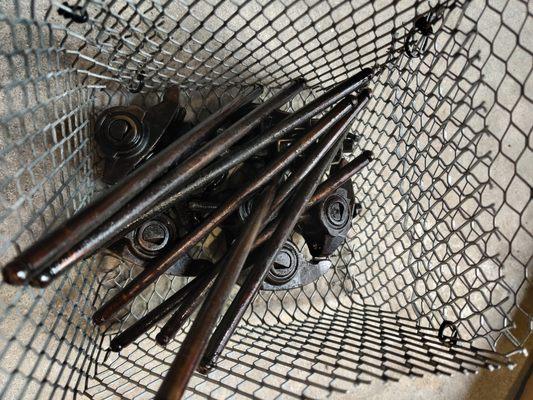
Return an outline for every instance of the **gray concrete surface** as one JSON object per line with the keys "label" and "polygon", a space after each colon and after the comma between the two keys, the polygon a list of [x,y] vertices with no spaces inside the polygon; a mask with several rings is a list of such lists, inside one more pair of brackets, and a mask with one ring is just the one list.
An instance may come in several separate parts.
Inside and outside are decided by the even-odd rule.
{"label": "gray concrete surface", "polygon": [[[0,219],[0,253],[5,261],[40,235],[67,212],[71,212],[91,196],[95,179],[93,150],[86,140],[90,135],[89,126],[84,124],[94,111],[89,105],[80,107],[95,92],[74,90],[68,97],[63,94],[73,87],[70,75],[49,76],[48,71],[62,71],[62,65],[42,53],[40,58],[0,58],[0,120],[26,108],[26,115],[32,114],[32,119],[2,125],[0,141],[0,176],[2,184]],[[42,371],[59,369],[63,363],[78,365],[74,354],[79,348],[82,353],[94,349],[80,336],[83,329],[96,335],[87,321],[65,321],[75,308],[90,313],[91,305],[71,303],[65,309],[61,300],[50,291],[38,294],[28,290],[21,292],[3,284],[0,290],[0,350],[3,356],[0,372],[0,393],[17,367],[18,372],[4,397],[11,398],[25,389],[24,398],[45,397],[55,392],[50,382],[56,380],[62,386],[70,383],[60,372],[50,372],[43,391],[37,381],[27,382],[24,376],[34,374],[38,380]],[[492,104],[497,100],[498,107],[491,108],[487,122],[493,137],[481,142],[480,147],[495,154],[502,150],[510,159],[498,158],[490,176],[501,188],[486,194],[485,201],[495,203],[501,210],[496,223],[505,237],[513,237],[521,224],[531,230],[532,217],[529,186],[533,180],[531,139],[507,127],[508,113],[504,109],[515,104],[523,89],[531,95],[531,55],[525,42],[505,67],[515,78],[526,82],[523,87],[507,80],[496,93],[480,89],[476,99]],[[523,370],[524,357],[517,357],[518,366],[513,371],[482,372],[478,375],[445,377],[402,378],[398,383],[376,383],[358,386],[351,394],[334,398],[408,399],[427,398],[458,399],[506,399]],[[502,70],[501,57],[507,57],[517,40],[512,35],[500,34],[497,28],[504,23],[522,32],[522,37],[531,38],[531,17],[524,19],[528,9],[518,2],[495,1],[487,12],[483,1],[475,0],[468,13],[485,35],[476,44],[482,52],[481,57],[487,57],[487,46],[493,46],[494,55],[484,66],[482,72],[488,84],[495,88],[507,73]],[[273,54],[268,51],[291,37],[272,40],[272,30],[265,29],[257,39],[269,45],[250,56],[250,49],[258,45],[254,42],[240,48],[235,40],[219,50],[219,57],[235,52],[229,63],[252,56],[253,67],[247,69],[238,63],[228,72],[224,66],[217,67],[227,76],[257,78],[266,83],[279,83],[284,75],[276,71],[274,60],[288,61],[302,55],[296,50],[292,53],[282,49]],[[202,45],[189,41],[182,52],[188,66],[182,70],[180,60],[173,60],[151,84],[155,86],[169,76],[169,82],[195,78],[210,69],[190,55],[202,58]],[[34,15],[63,27],[65,20],[52,11],[48,14],[49,2],[43,0],[30,4],[25,1],[4,3],[0,6],[6,14],[30,18]],[[530,240],[523,234],[512,241],[512,256],[501,261],[507,266],[502,272],[510,284],[519,283],[523,269],[513,258],[526,265],[531,254]],[[59,46],[74,50],[88,38],[105,42],[104,37],[97,38],[94,32],[114,24],[110,19],[84,36],[69,35],[67,42],[62,42],[65,33],[60,29],[42,37],[44,48]],[[21,24],[14,26],[1,22],[0,39],[6,53],[14,52],[13,43],[18,43],[21,49],[28,48],[28,34],[36,35],[35,29]],[[532,120],[526,103],[520,102],[512,115],[513,123],[524,132],[530,132]],[[80,275],[66,280],[65,297],[79,299]],[[172,27],[172,19],[183,11],[183,4],[174,1],[165,10],[171,17],[161,27]],[[42,77],[38,85],[25,84],[26,92],[17,88],[5,89],[12,81]],[[84,79],[92,59],[78,60],[74,79]],[[42,110],[31,114],[28,108],[51,97],[55,100]],[[108,86],[112,91],[116,88],[114,81],[93,76],[89,81]],[[493,253],[505,253],[510,241],[494,242]],[[245,19],[262,10],[259,5],[253,5],[243,11]],[[233,5],[219,8],[218,18],[229,18]],[[304,74],[308,59],[303,56],[294,68]],[[210,37],[209,31],[199,30],[194,37],[200,42]],[[351,19],[343,19],[335,29],[341,30],[354,24]],[[49,123],[72,111],[73,115],[52,127]],[[94,45],[83,50],[88,57],[98,57]],[[142,30],[128,39],[134,45],[142,39]],[[242,21],[235,19],[228,25],[232,29],[241,29]],[[109,101],[105,95],[98,95],[96,108]],[[356,14],[359,21],[374,10],[369,8]],[[142,62],[149,57],[144,48],[136,54]],[[223,30],[219,36],[220,40],[229,40],[231,31]],[[281,3],[264,11],[274,17]],[[518,292],[517,303],[526,295],[526,285]],[[188,37],[185,32],[177,31],[176,42]],[[106,69],[92,68],[92,74],[113,72]],[[92,299],[95,290],[88,290],[81,298]],[[200,19],[209,14],[207,8],[196,12]],[[311,74],[310,84],[320,83],[320,77]],[[120,53],[115,60],[106,60],[113,65],[121,65]],[[374,2],[375,10],[380,10],[387,2]],[[131,99],[119,96],[111,102],[125,102]],[[36,323],[45,320],[44,327],[34,331]],[[64,61],[73,59],[75,54],[63,54]],[[512,181],[516,172],[522,177],[522,182]],[[117,13],[122,5],[117,2],[111,8]],[[289,12],[291,19],[299,15],[296,9]],[[509,205],[523,211],[518,221],[517,213]],[[324,4],[324,9],[314,8],[318,16],[328,7]],[[440,117],[446,118],[447,108],[442,108]],[[49,304],[56,304],[55,312],[48,311]],[[158,11],[156,7],[146,12],[151,16]],[[257,29],[264,21],[259,18],[255,21]],[[297,28],[305,32],[305,20]],[[89,11],[99,9],[95,4],[90,4]],[[217,20],[208,20],[205,25],[217,24]],[[72,32],[80,31],[78,26],[71,26]],[[74,153],[72,163],[64,162]],[[325,57],[336,58],[333,51]],[[91,382],[95,387],[98,395],[98,382]],[[173,49],[176,43],[170,43],[167,49]],[[48,356],[39,357],[41,350]],[[523,310],[531,310],[526,303]],[[28,345],[33,351],[24,351]],[[341,11],[334,18],[342,17]]]}

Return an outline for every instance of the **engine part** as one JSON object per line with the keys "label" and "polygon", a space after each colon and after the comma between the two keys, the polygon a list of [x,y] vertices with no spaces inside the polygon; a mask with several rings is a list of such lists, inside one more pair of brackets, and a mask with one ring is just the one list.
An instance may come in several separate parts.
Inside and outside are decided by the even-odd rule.
{"label": "engine part", "polygon": [[171,296],[119,334],[112,339],[110,345],[110,350],[118,352],[132,343],[139,337],[146,332],[158,322],[181,304],[188,293],[193,292],[213,281],[216,274],[215,266],[204,274],[192,280]]}
{"label": "engine part", "polygon": [[[353,99],[347,98],[338,104],[306,135],[299,139],[298,143],[270,163],[269,167],[254,181],[244,187],[230,198],[219,208],[214,212],[199,226],[184,238],[169,252],[162,257],[149,269],[145,269],[118,293],[95,312],[92,320],[97,324],[103,323],[117,311],[156,279],[178,259],[215,227],[237,209],[239,205],[257,190],[279,174],[303,151],[311,145],[335,123],[350,111],[353,107],[358,105]],[[339,135],[343,133],[333,131],[332,135]]]}
{"label": "engine part", "polygon": [[344,188],[339,188],[310,210],[299,223],[297,229],[299,233],[303,236],[313,257],[325,257],[330,255],[343,243],[350,228],[352,219],[355,202],[354,199],[349,197],[348,191]]}
{"label": "engine part", "polygon": [[[235,330],[244,313],[257,294],[276,256],[291,233],[323,175],[337,153],[343,140],[344,130],[336,143],[298,187],[294,197],[291,202],[284,205],[280,212],[280,222],[272,236],[260,249],[258,256],[253,259],[258,260],[251,268],[244,282],[212,335],[199,367],[199,371],[205,373],[213,366]],[[167,374],[163,384],[175,378],[172,374]]]}
{"label": "engine part", "polygon": [[287,290],[307,285],[315,281],[329,270],[332,265],[331,261],[326,259],[307,261],[294,243],[289,240],[283,246],[276,256],[275,260],[269,270],[261,287],[262,290]]}
{"label": "engine part", "polygon": [[175,380],[167,381],[167,387],[161,387],[160,392],[183,392],[192,374],[196,370],[208,342],[209,337],[214,328],[222,309],[238,278],[252,248],[254,241],[265,218],[270,209],[275,193],[275,184],[271,184],[263,192],[261,198],[247,220],[247,224],[243,226],[239,237],[227,256],[211,290],[207,288],[192,298],[189,304],[184,303],[162,328],[156,339],[161,344],[166,344],[173,338],[184,322],[202,301],[203,297],[207,294],[206,299],[198,313],[182,344],[181,348],[172,364],[169,374],[175,376]]}
{"label": "engine part", "polygon": [[[129,230],[134,222],[143,216],[146,212],[160,203],[170,194],[177,191],[184,184],[196,175],[199,171],[243,137],[270,112],[290,100],[303,89],[305,83],[301,80],[296,80],[287,87],[281,90],[246,116],[238,121],[225,131],[208,142],[192,155],[144,190],[142,194],[123,207],[122,209],[86,238],[67,255],[50,267],[43,271],[31,283],[36,286],[45,286],[68,268],[72,262],[97,250],[99,246],[117,236],[123,234],[125,229]],[[206,183],[213,179],[209,179]]]}
{"label": "engine part", "polygon": [[303,264],[303,258],[295,245],[291,241],[287,241],[277,254],[265,278],[264,286],[266,282],[272,285],[277,286],[282,285],[290,281],[296,273],[297,269]]}
{"label": "engine part", "polygon": [[365,150],[358,156],[351,161],[337,169],[332,171],[327,179],[320,184],[310,200],[309,207],[311,207],[324,199],[343,185],[350,180],[352,176],[358,172],[368,164],[373,158],[373,154],[371,151]]}
{"label": "engine part", "polygon": [[208,281],[194,290],[191,290],[183,299],[181,303],[157,334],[155,340],[160,346],[166,346],[175,336],[187,320],[204,301],[204,299],[214,283],[214,279]]}
{"label": "engine part", "polygon": [[176,203],[202,188],[209,182],[262,151],[277,140],[293,130],[315,115],[323,111],[346,95],[359,90],[369,82],[375,72],[371,69],[366,68],[327,91],[319,97],[292,114],[258,137],[252,139],[248,142],[233,149],[221,160],[215,162],[195,177],[195,180],[182,189],[170,195],[155,207],[137,219],[134,223],[138,224]]}
{"label": "engine part", "polygon": [[[149,263],[175,243],[178,238],[177,228],[175,222],[165,213],[145,222],[139,227],[127,233],[125,236],[108,247],[108,251],[120,258],[145,268]],[[171,275],[187,275],[188,266],[192,260],[188,254],[184,254],[173,266],[166,271]],[[202,268],[197,266],[195,269]],[[208,261],[203,262],[208,263]]]}
{"label": "engine part", "polygon": [[[332,192],[332,186],[338,186],[339,181],[339,177],[346,176],[346,171],[353,171],[352,165],[343,157],[337,164],[331,167],[330,172],[331,178],[329,181],[328,195],[324,197],[320,203],[310,209],[299,222],[298,229],[306,241],[310,252],[315,257],[326,257],[330,255],[345,241],[347,233],[351,227],[352,220],[361,209],[360,205],[356,203],[352,184],[350,179],[343,183],[341,187]],[[370,157],[368,153],[364,152],[358,159],[356,165],[361,164],[361,160],[368,160]]]}
{"label": "engine part", "polygon": [[[130,173],[151,155],[157,145],[168,132],[168,127],[182,121],[185,115],[185,110],[178,106],[179,90],[173,87],[172,92],[167,91],[163,101],[149,110],[145,110],[137,106],[120,106],[108,108],[98,116],[95,129],[95,140],[104,159],[104,169],[102,179],[106,184],[115,184],[122,178]],[[157,119],[165,129],[154,129],[153,119]]]}
{"label": "engine part", "polygon": [[138,265],[144,265],[147,260],[152,260],[166,248],[177,240],[178,237],[175,223],[168,214],[162,214],[152,219],[146,221],[139,227],[131,231],[120,240],[111,245],[109,249],[119,254],[124,258]]}
{"label": "engine part", "polygon": [[[177,218],[173,213],[167,212],[157,216],[150,220],[144,222],[141,226],[130,231],[125,236],[109,246],[107,250],[118,257],[139,266],[148,267],[152,261],[162,254],[174,245],[179,238]],[[213,266],[209,260],[194,260],[186,253],[174,263],[175,264],[166,271],[167,274],[182,276],[195,276],[201,274]]]}
{"label": "engine part", "polygon": [[[103,195],[52,231],[29,247],[13,260],[4,266],[2,271],[5,282],[15,285],[21,285],[27,283],[29,278],[33,278],[33,286],[46,286],[59,274],[75,262],[91,254],[99,248],[112,241],[112,235],[85,238],[91,232],[114,214],[173,164],[195,150],[212,131],[222,123],[225,117],[260,95],[262,90],[257,88],[230,102],[175,141],[163,151],[159,153],[111,188]],[[162,130],[166,129],[161,120],[155,119],[150,119],[154,125],[149,129]],[[83,246],[76,246],[84,237]],[[169,96],[175,91],[171,91],[167,93]],[[145,219],[150,219],[155,213]],[[115,237],[121,237],[122,232]]]}

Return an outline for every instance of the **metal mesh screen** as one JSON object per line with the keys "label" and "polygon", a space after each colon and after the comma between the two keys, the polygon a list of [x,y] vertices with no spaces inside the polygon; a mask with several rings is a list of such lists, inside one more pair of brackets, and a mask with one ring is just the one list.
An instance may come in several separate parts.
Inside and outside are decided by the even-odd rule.
{"label": "metal mesh screen", "polygon": [[[2,262],[6,262],[51,227],[87,203],[101,187],[91,128],[94,116],[109,105],[154,103],[168,84],[180,84],[188,121],[199,121],[247,86],[258,83],[273,90],[302,75],[310,88],[290,105],[294,109],[365,66],[379,66],[370,103],[351,130],[359,136],[353,155],[371,149],[377,159],[353,180],[356,198],[364,207],[346,242],[333,258],[335,268],[312,285],[286,292],[262,292],[231,341],[218,368],[206,376],[194,375],[187,396],[221,398],[234,396],[266,398],[320,397],[377,379],[469,371],[509,364],[531,334],[531,312],[527,303],[533,253],[531,185],[533,180],[532,129],[532,10],[528,1],[401,1],[397,2],[297,1],[112,1],[86,0],[64,2],[19,0],[0,5],[0,218]],[[163,276],[132,303],[128,311],[106,330],[99,330],[89,321],[94,309],[138,272],[131,265],[97,254],[45,289],[2,287],[0,294],[0,397],[152,398],[179,346],[179,339],[164,349],[154,344],[155,329],[119,354],[106,352],[112,336],[184,285],[185,278]],[[437,329],[448,320],[458,329],[456,344],[440,342]],[[414,24],[421,15],[432,21],[433,34],[421,37]]]}

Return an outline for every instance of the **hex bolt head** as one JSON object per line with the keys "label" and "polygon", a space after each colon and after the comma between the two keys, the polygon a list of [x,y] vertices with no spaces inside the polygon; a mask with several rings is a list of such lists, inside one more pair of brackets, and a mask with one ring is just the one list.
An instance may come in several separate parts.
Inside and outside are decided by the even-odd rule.
{"label": "hex bolt head", "polygon": [[139,229],[136,236],[138,244],[141,248],[148,252],[157,252],[164,248],[168,243],[170,239],[170,230],[163,222],[156,220],[148,220]]}

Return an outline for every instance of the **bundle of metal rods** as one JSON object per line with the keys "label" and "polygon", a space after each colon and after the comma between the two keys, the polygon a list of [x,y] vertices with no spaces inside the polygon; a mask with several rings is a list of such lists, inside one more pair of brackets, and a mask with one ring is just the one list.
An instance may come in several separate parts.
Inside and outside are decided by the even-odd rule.
{"label": "bundle of metal rods", "polygon": [[[3,268],[4,280],[11,284],[45,287],[83,259],[108,246],[127,232],[171,206],[188,198],[199,189],[241,164],[318,115],[327,112],[291,141],[291,145],[268,159],[261,172],[232,193],[208,215],[175,243],[170,250],[161,255],[95,312],[92,319],[96,325],[106,324],[120,310],[164,273],[251,197],[258,199],[227,252],[214,266],[198,276],[112,340],[110,350],[119,351],[174,311],[155,339],[162,345],[167,344],[197,308],[198,313],[157,395],[160,399],[176,399],[181,397],[193,372],[197,369],[204,372],[214,365],[247,308],[255,298],[274,259],[291,234],[302,214],[344,184],[371,159],[371,152],[364,152],[320,183],[340,149],[346,135],[360,111],[370,99],[370,92],[366,87],[373,75],[372,69],[365,69],[326,91],[320,96],[259,134],[250,135],[254,128],[270,114],[293,99],[306,86],[302,80],[296,80],[227,126],[227,121],[245,106],[260,96],[262,90],[255,88],[243,94],[197,125],[132,172],[102,196],[28,248]],[[224,304],[238,279],[241,284],[237,295],[217,325]]]}

